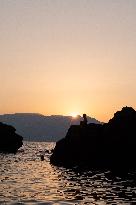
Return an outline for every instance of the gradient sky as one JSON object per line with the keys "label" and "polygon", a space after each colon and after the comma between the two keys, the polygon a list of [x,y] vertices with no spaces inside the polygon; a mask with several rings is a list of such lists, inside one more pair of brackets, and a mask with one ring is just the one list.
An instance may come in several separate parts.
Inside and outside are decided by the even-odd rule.
{"label": "gradient sky", "polygon": [[115,112],[125,106],[131,106],[136,110],[136,0],[0,0],[0,80],[1,84],[0,89],[0,113],[29,112],[41,113],[46,115],[55,114],[59,114],[68,115],[74,112],[80,114],[85,113],[90,116],[106,122],[112,117]]}

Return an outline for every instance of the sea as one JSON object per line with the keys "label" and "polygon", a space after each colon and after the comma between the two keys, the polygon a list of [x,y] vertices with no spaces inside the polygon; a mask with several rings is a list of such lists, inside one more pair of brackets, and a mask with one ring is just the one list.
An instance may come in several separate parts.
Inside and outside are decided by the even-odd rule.
{"label": "sea", "polygon": [[[131,204],[136,204],[136,171],[132,170],[128,172],[120,173],[108,170],[79,170],[78,166],[70,169],[54,166],[50,164],[50,159],[51,151],[54,147],[56,143],[44,142],[24,142],[24,146],[20,148],[16,154],[0,154],[0,204],[13,205],[17,204],[18,205],[75,205],[79,204],[84,205],[104,205],[108,204],[117,205],[123,204],[124,205]],[[41,161],[41,155],[44,155],[44,161]]]}

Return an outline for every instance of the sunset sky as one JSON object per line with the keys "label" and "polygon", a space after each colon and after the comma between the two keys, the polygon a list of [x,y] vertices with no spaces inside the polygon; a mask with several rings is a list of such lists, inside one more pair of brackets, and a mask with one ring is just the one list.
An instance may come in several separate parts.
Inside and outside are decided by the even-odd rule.
{"label": "sunset sky", "polygon": [[85,113],[90,116],[105,122],[109,120],[117,110],[119,110],[124,106],[131,106],[136,110],[136,0],[0,0],[0,80],[1,84],[0,89],[0,114],[6,113],[25,112],[34,112],[46,115],[56,114],[69,115],[73,113],[81,114]]}

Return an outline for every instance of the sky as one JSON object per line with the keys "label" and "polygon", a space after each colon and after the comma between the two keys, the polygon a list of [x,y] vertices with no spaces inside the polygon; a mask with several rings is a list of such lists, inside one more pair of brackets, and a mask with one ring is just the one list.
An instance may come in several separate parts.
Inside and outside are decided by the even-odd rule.
{"label": "sky", "polygon": [[23,112],[40,113],[46,115],[58,114],[67,115],[74,113],[82,115],[84,113],[101,121],[106,122],[113,116],[115,112],[125,106],[131,106],[136,109],[136,0],[37,0],[0,0],[0,80],[1,84],[0,89],[0,114]]}

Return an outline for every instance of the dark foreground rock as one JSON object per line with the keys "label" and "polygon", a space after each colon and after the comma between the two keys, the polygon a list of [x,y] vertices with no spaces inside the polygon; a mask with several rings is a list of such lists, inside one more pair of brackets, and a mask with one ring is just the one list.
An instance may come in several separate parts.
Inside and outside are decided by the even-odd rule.
{"label": "dark foreground rock", "polygon": [[19,135],[15,133],[16,129],[13,127],[0,122],[0,152],[7,153],[16,153],[17,151],[23,144],[22,142],[23,138]]}
{"label": "dark foreground rock", "polygon": [[103,124],[92,124],[78,125],[74,125],[70,127],[66,135],[66,137],[56,143],[56,146],[51,156],[50,161],[54,165],[67,167],[78,166],[82,167],[83,166],[88,166],[94,168],[132,168],[136,167],[136,112],[133,108],[129,107],[123,107],[122,110],[115,113],[113,118],[107,123]]}

